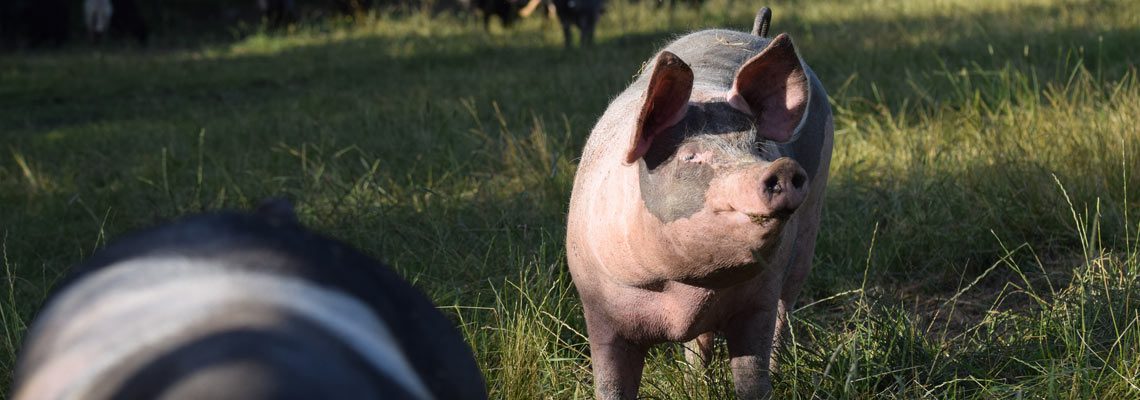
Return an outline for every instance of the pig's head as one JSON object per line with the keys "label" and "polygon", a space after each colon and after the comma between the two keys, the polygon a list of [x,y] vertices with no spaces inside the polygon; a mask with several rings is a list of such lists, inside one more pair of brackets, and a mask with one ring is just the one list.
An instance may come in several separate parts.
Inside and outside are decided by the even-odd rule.
{"label": "pig's head", "polygon": [[657,58],[625,162],[637,171],[644,208],[640,210],[642,243],[654,243],[639,251],[649,263],[664,264],[684,280],[717,287],[757,274],[791,233],[785,234],[798,207],[803,203],[809,190],[808,175],[795,160],[781,156],[776,144],[790,141],[805,115],[809,99],[809,80],[789,36],[781,34],[739,68],[728,91],[694,84],[694,71],[676,55],[665,50]]}

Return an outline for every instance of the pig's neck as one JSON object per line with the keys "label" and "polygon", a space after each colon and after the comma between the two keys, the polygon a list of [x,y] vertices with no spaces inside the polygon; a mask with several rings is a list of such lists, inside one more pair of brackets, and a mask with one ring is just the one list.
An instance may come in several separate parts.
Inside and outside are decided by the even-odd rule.
{"label": "pig's neck", "polygon": [[[636,166],[622,166],[604,170],[599,179],[592,182],[592,192],[598,195],[582,199],[588,209],[584,214],[592,217],[581,222],[582,230],[579,242],[590,253],[589,261],[599,267],[598,271],[603,273],[605,279],[623,286],[640,287],[658,287],[664,282],[666,266],[661,263],[675,258],[674,252],[666,246],[662,246],[659,238],[646,228],[645,209],[638,185]],[[605,161],[620,165],[620,161],[616,159]]]}
{"label": "pig's neck", "polygon": [[640,269],[650,272],[656,280],[661,281],[673,279],[676,272],[683,269],[681,263],[684,258],[663,232],[664,225],[649,212],[643,201],[633,202],[632,210],[626,210],[631,217],[627,240],[631,243],[629,250],[632,258]]}
{"label": "pig's neck", "polygon": [[[749,249],[749,243],[738,243],[731,239],[733,235],[720,231],[693,234],[694,230],[704,229],[708,226],[668,226],[643,207],[635,212],[634,222],[629,233],[629,242],[638,244],[629,248],[632,256],[640,269],[647,271],[660,283],[671,281],[709,288],[724,288],[747,281],[766,268],[767,257],[756,257]],[[685,234],[701,236],[695,239]],[[702,242],[695,245],[694,240]]]}
{"label": "pig's neck", "polygon": [[631,185],[620,185],[622,192],[620,198],[631,199],[618,204],[622,209],[618,214],[624,217],[619,220],[608,221],[616,226],[606,230],[621,236],[612,239],[615,243],[619,243],[625,263],[621,268],[638,272],[630,274],[637,278],[624,283],[628,285],[646,288],[660,287],[667,281],[680,279],[693,270],[690,258],[669,235],[670,229],[647,209],[638,184],[638,172],[635,165],[620,169],[615,178],[623,182],[636,182]]}

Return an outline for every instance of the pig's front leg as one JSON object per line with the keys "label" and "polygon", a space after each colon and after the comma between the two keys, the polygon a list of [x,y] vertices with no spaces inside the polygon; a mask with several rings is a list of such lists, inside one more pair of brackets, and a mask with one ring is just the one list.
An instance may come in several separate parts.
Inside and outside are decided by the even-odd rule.
{"label": "pig's front leg", "polygon": [[685,344],[685,358],[692,368],[698,369],[705,372],[707,378],[711,378],[710,368],[712,360],[714,348],[715,332],[706,332]]}
{"label": "pig's front leg", "polygon": [[601,318],[591,318],[591,313],[587,311],[587,328],[591,353],[591,361],[595,383],[595,395],[598,400],[617,400],[636,399],[647,352],[647,347],[633,343],[617,335],[608,322]]}
{"label": "pig's front leg", "polygon": [[783,344],[785,336],[789,334],[789,313],[793,311],[795,304],[808,274],[811,270],[818,230],[818,213],[811,215],[805,216],[806,223],[801,231],[794,250],[795,254],[784,280],[784,285],[778,303],[776,322],[774,326],[772,344],[772,354],[769,365],[770,372],[779,373],[779,364],[775,355]]}
{"label": "pig's front leg", "polygon": [[774,306],[753,312],[740,314],[732,319],[724,331],[731,360],[731,366],[737,399],[768,399],[772,389],[769,370],[769,360],[772,350],[772,343],[777,311]]}

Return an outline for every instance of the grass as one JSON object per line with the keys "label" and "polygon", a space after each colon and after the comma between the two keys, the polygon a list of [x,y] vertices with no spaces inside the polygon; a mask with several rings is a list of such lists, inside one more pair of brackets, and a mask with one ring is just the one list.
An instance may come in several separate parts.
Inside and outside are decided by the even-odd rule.
{"label": "grass", "polygon": [[[332,19],[308,22],[282,33],[250,32],[229,42],[188,45],[183,38],[146,49],[77,46],[59,51],[0,55],[0,236],[5,278],[0,293],[0,373],[6,386],[23,330],[56,278],[109,240],[127,231],[187,213],[220,208],[248,208],[266,196],[293,197],[306,224],[386,260],[454,316],[477,355],[493,398],[581,398],[593,395],[580,305],[566,272],[563,242],[565,214],[578,152],[597,117],[657,47],[683,31],[709,27],[748,28],[757,4],[710,0],[699,11],[680,7],[671,15],[648,4],[610,3],[594,49],[564,51],[554,22],[531,18],[513,29],[484,32],[476,19],[403,10],[380,12],[354,22]],[[775,11],[773,32],[788,31],[828,89],[836,114],[836,146],[816,264],[793,321],[795,344],[780,351],[783,369],[773,380],[779,398],[1128,398],[1140,396],[1140,178],[1140,83],[1137,76],[1140,5],[1122,0],[904,1],[783,1],[768,3]],[[659,346],[651,354],[640,394],[651,398],[716,399],[732,393],[723,344],[712,380],[692,374],[678,346]]]}

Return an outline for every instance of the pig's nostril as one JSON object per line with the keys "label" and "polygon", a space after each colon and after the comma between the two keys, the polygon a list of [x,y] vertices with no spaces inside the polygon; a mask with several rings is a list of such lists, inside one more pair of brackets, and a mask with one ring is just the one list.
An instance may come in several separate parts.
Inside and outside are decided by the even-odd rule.
{"label": "pig's nostril", "polygon": [[801,189],[806,179],[805,175],[801,173],[795,173],[792,179],[792,184],[795,189]]}
{"label": "pig's nostril", "polygon": [[763,182],[764,188],[766,192],[773,193],[779,193],[781,190],[779,183],[779,178],[775,175],[769,175]]}

